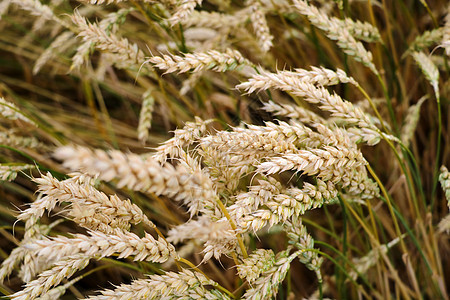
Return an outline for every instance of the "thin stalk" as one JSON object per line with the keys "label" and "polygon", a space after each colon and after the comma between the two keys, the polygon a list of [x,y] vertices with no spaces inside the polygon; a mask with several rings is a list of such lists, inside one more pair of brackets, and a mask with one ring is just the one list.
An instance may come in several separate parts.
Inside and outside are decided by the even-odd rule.
{"label": "thin stalk", "polygon": [[391,101],[387,88],[383,79],[382,79],[380,74],[378,73],[376,76],[378,80],[382,87],[383,93],[386,100],[389,113],[390,117],[396,133],[398,133],[398,127]]}
{"label": "thin stalk", "polygon": [[[343,221],[343,242],[342,240],[343,246],[342,253],[346,258],[348,249],[347,242],[347,214],[346,209],[342,199],[339,195],[338,197],[342,209]],[[339,283],[340,296],[343,300],[347,298],[347,294],[344,282],[346,281],[337,280],[340,284]],[[344,267],[346,267],[346,265],[344,262]]]}
{"label": "thin stalk", "polygon": [[371,98],[363,88],[358,84],[357,88],[359,89],[359,90],[368,101],[378,119],[379,119],[381,125],[386,133],[388,133],[390,132],[386,126],[385,125],[383,119],[380,114],[374,103]]}
{"label": "thin stalk", "polygon": [[[232,219],[223,203],[222,203],[218,197],[217,198],[217,202],[222,212],[225,216],[229,222],[233,230],[236,230],[237,228],[233,220]],[[247,258],[248,256],[245,246],[241,237],[240,234],[237,234],[236,237],[240,248],[242,252],[244,258]]]}
{"label": "thin stalk", "polygon": [[440,97],[438,92],[435,92],[436,96],[438,115],[438,132],[437,141],[436,158],[434,176],[432,190],[431,200],[430,211],[434,210],[433,209],[435,198],[436,189],[438,184],[439,171],[440,163],[441,141],[442,129],[442,115],[440,101]]}
{"label": "thin stalk", "polygon": [[414,209],[415,207],[416,217],[421,220],[421,216],[420,211],[418,205],[418,201],[417,197],[412,180],[412,176],[411,174],[406,167],[406,166],[396,148],[389,139],[388,139],[380,132],[381,136],[383,137],[393,151],[399,163],[403,173],[405,175],[407,182],[408,188],[410,192],[412,198]]}
{"label": "thin stalk", "polygon": [[[204,272],[199,269],[189,261],[183,258],[179,258],[178,261],[183,263],[187,265],[196,271],[200,273],[206,277],[207,278],[209,278]],[[232,298],[233,299],[235,299],[235,297],[232,292],[231,292],[216,282],[214,280],[214,284],[213,286],[222,291]]]}
{"label": "thin stalk", "polygon": [[403,241],[401,232],[398,224],[397,219],[393,210],[392,204],[390,200],[389,196],[384,186],[369,164],[368,163],[367,168],[369,172],[378,184],[386,200],[387,205],[393,220],[395,229],[398,237],[400,237],[400,241],[401,247],[404,253],[408,253],[407,249]]}
{"label": "thin stalk", "polygon": [[126,268],[134,270],[139,272],[142,273],[143,271],[142,269],[137,267],[132,264],[130,264],[114,259],[103,257],[105,258],[101,258],[101,261],[109,262],[110,263]]}
{"label": "thin stalk", "polygon": [[[380,243],[373,235],[370,230],[363,221],[353,208],[345,201],[342,201],[358,221],[367,233],[369,237],[374,243],[376,247],[380,247]],[[395,279],[397,279],[397,284],[401,292],[405,298],[405,299],[409,299],[408,291],[396,273],[396,269],[393,267],[388,258],[384,255],[383,256],[387,264]],[[399,234],[400,242],[403,246],[401,247],[405,247],[402,239],[403,235]]]}
{"label": "thin stalk", "polygon": [[[330,249],[340,256],[341,256],[341,259],[345,261],[347,265],[351,267],[351,269],[355,271],[359,279],[360,277],[362,281],[372,292],[376,292],[374,288],[369,281],[363,274],[359,273],[355,266],[353,262],[352,262],[337,249],[331,245],[324,242],[318,241],[314,241],[315,244],[324,246]],[[320,251],[321,250],[314,249],[316,253],[317,252],[331,261],[335,263],[347,277],[349,280],[356,284],[356,283],[347,271],[347,270],[337,263],[337,260],[332,259],[330,255],[325,255],[325,253]]]}
{"label": "thin stalk", "polygon": [[427,12],[431,18],[433,22],[434,27],[437,28],[439,27],[439,25],[436,19],[430,9],[428,5],[425,0],[420,0],[420,1],[425,8],[426,8]]}

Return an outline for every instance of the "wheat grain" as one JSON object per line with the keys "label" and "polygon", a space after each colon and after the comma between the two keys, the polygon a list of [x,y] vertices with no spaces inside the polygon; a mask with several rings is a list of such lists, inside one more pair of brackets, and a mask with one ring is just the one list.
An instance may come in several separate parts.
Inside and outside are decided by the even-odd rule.
{"label": "wheat grain", "polygon": [[441,166],[440,172],[439,179],[441,185],[448,203],[447,204],[450,210],[450,173],[446,167],[445,166]]}
{"label": "wheat grain", "polygon": [[21,111],[15,104],[10,102],[6,100],[2,97],[0,97],[0,113],[4,118],[12,120],[20,120],[29,124],[30,125],[37,126],[36,123],[29,118],[22,114]]}
{"label": "wheat grain", "polygon": [[262,273],[260,277],[255,280],[251,288],[247,290],[243,297],[243,299],[255,300],[260,299],[270,299],[277,294],[279,285],[284,279],[286,275],[290,268],[290,264],[299,254],[300,256],[300,251],[294,253],[289,256],[289,251],[284,251],[279,253],[278,253],[275,259],[274,266],[268,270]]}
{"label": "wheat grain", "polygon": [[445,19],[445,23],[443,29],[442,45],[444,48],[447,56],[450,56],[450,5],[448,5],[447,8],[447,13]]}
{"label": "wheat grain", "polygon": [[230,28],[235,27],[244,22],[244,18],[240,17],[240,15],[245,13],[245,11],[234,13],[236,14],[230,15],[216,12],[198,11],[193,11],[187,18],[180,21],[183,26],[190,27],[194,27],[210,28],[218,30],[224,30]]}
{"label": "wheat grain", "polygon": [[439,98],[439,72],[437,68],[431,60],[425,53],[421,52],[414,52],[411,54],[423,73],[432,86],[434,90],[436,97]]}
{"label": "wheat grain", "polygon": [[166,141],[161,145],[155,149],[156,153],[152,156],[158,161],[165,162],[168,156],[170,158],[182,157],[182,152],[180,150],[194,143],[198,140],[204,135],[208,133],[207,129],[207,125],[213,122],[213,120],[203,120],[196,116],[195,122],[187,122],[182,129],[176,129],[174,132],[174,137]]}
{"label": "wheat grain", "polygon": [[141,113],[140,111],[138,130],[137,128],[138,133],[138,137],[140,141],[144,143],[147,141],[150,127],[151,127],[152,118],[152,114],[154,109],[154,104],[155,100],[153,96],[152,95],[152,90],[148,90],[142,95],[143,101],[142,99]]}
{"label": "wheat grain", "polygon": [[442,40],[444,33],[444,32],[443,28],[437,28],[432,30],[423,32],[421,35],[417,36],[414,40],[410,45],[408,49],[405,53],[405,55],[409,54],[415,51],[421,51],[437,43]]}
{"label": "wheat grain", "polygon": [[115,179],[119,179],[117,186],[145,192],[150,192],[160,195],[165,195],[179,201],[183,200],[188,205],[191,215],[196,214],[198,209],[204,209],[204,213],[214,213],[216,194],[211,181],[208,177],[193,160],[189,161],[193,163],[188,165],[187,160],[181,161],[175,168],[173,165],[166,163],[162,165],[151,156],[145,160],[135,154],[125,154],[119,151],[111,151],[107,152],[97,149],[95,152],[87,148],[79,147],[66,146],[57,149],[54,156],[63,161],[64,166],[71,168],[73,170],[82,170],[92,175],[98,174],[100,179],[108,181]]}
{"label": "wheat grain", "polygon": [[327,120],[326,120],[317,114],[306,109],[300,106],[296,106],[287,104],[277,104],[272,101],[264,103],[263,108],[265,111],[273,113],[276,116],[280,116],[299,121],[306,124],[313,124],[318,123],[323,124],[327,124]]}
{"label": "wheat grain", "polygon": [[[131,284],[123,284],[117,287],[113,290],[107,290],[101,291],[101,295],[96,296],[92,296],[86,299],[93,300],[120,299],[120,300],[143,299],[161,299],[178,298],[187,297],[188,292],[192,292],[198,296],[192,299],[201,299],[199,296],[207,293],[205,286],[210,285],[214,286],[216,284],[213,281],[207,278],[201,273],[184,269],[178,273],[172,272],[168,272],[163,275],[150,275],[148,279],[141,279],[133,281]],[[216,299],[214,298],[203,298],[206,299]]]}
{"label": "wheat grain", "polygon": [[9,130],[5,132],[0,132],[0,144],[4,144],[12,147],[23,148],[45,148],[44,144],[38,141],[38,139],[34,137],[27,137],[17,136],[14,131],[15,130]]}
{"label": "wheat grain", "polygon": [[38,16],[47,20],[52,20],[57,22],[65,27],[68,27],[66,23],[55,15],[50,7],[41,3],[39,0],[11,0],[10,2],[19,6],[20,8],[30,12],[32,14],[36,16]]}
{"label": "wheat grain", "polygon": [[252,25],[259,44],[263,52],[268,52],[272,46],[273,37],[270,33],[270,29],[269,28],[265,17],[265,13],[261,4],[258,0],[247,0],[247,4],[249,7],[249,14]]}
{"label": "wheat grain", "polygon": [[47,48],[36,61],[33,70],[33,74],[37,74],[44,65],[50,60],[54,58],[57,54],[62,52],[69,47],[70,47],[73,40],[73,32],[67,31],[58,36]]}
{"label": "wheat grain", "polygon": [[421,98],[416,104],[409,107],[405,118],[404,125],[402,126],[401,135],[401,139],[403,143],[406,147],[408,147],[414,135],[414,133],[418,123],[420,115],[420,110],[423,103],[425,102],[426,98]]}
{"label": "wheat grain", "polygon": [[224,53],[219,52],[215,50],[211,50],[203,53],[188,53],[183,56],[179,56],[171,54],[160,56],[153,56],[148,61],[155,65],[155,67],[165,71],[165,74],[174,72],[183,73],[192,70],[192,72],[197,72],[201,70],[211,70],[219,72],[222,72],[235,69],[245,64],[252,65],[236,50],[227,49]]}
{"label": "wheat grain", "polygon": [[344,23],[346,28],[350,33],[353,36],[357,39],[362,40],[366,42],[379,42],[381,41],[381,37],[377,27],[375,27],[371,24],[366,22],[362,22],[358,20],[354,21],[348,18],[344,18],[343,23]]}
{"label": "wheat grain", "polygon": [[153,223],[147,218],[140,208],[130,202],[130,200],[121,200],[115,194],[109,197],[105,194],[97,190],[91,185],[89,181],[79,176],[68,179],[64,181],[59,181],[48,174],[34,180],[39,186],[39,191],[46,195],[38,200],[31,204],[31,207],[21,213],[18,217],[19,220],[27,220],[31,218],[37,219],[42,216],[45,210],[51,211],[58,203],[65,201],[71,203],[70,215],[74,216],[74,221],[80,225],[93,230],[98,230],[104,232],[112,232],[114,228],[118,228],[129,229],[131,224],[137,224],[142,222],[150,227],[154,227]]}
{"label": "wheat grain", "polygon": [[287,223],[287,235],[289,239],[289,243],[298,249],[302,251],[299,257],[300,262],[301,262],[307,266],[307,268],[315,272],[319,282],[322,282],[322,277],[320,269],[323,261],[323,258],[319,256],[317,252],[307,250],[314,250],[314,241],[308,233],[306,227],[302,223],[301,219],[297,218],[290,223]]}
{"label": "wheat grain", "polygon": [[118,258],[125,258],[132,256],[134,261],[140,261],[165,262],[171,257],[177,259],[178,257],[173,246],[160,237],[157,240],[147,233],[142,239],[135,234],[121,229],[116,229],[111,233],[106,234],[96,231],[89,231],[89,236],[80,234],[75,235],[71,238],[61,236],[50,239],[42,240],[38,240],[28,245],[28,248],[36,251],[38,255],[46,258],[59,260],[65,256],[79,254],[85,257],[98,258],[110,256],[114,254],[118,254]]}
{"label": "wheat grain", "polygon": [[237,246],[236,233],[231,227],[227,219],[223,218],[219,220],[212,219],[208,216],[202,216],[197,220],[191,220],[175,227],[169,231],[167,240],[171,242],[178,243],[185,240],[190,239],[202,242],[204,243],[204,251],[203,249],[204,257],[202,263],[208,260],[213,256],[219,260],[222,254],[229,254],[235,251]]}
{"label": "wheat grain", "polygon": [[41,296],[35,299],[42,300],[48,300],[59,299],[65,294],[66,290],[72,286],[77,282],[83,278],[82,276],[79,276],[69,281],[64,284],[51,289],[47,292],[40,295]]}
{"label": "wheat grain", "polygon": [[20,172],[26,170],[34,169],[35,167],[36,166],[32,165],[25,164],[21,165],[1,164],[0,165],[0,180],[3,181],[13,181],[17,176],[19,171]]}
{"label": "wheat grain", "polygon": [[250,283],[254,282],[261,274],[266,271],[272,267],[275,261],[275,255],[272,250],[268,249],[269,250],[263,249],[258,249],[248,256],[249,257],[243,260],[242,264],[237,266],[237,273],[242,279],[246,279]]}
{"label": "wheat grain", "polygon": [[188,18],[190,14],[194,11],[195,7],[202,4],[203,0],[181,0],[178,4],[175,13],[168,19],[168,23],[172,26],[173,26],[179,23]]}
{"label": "wheat grain", "polygon": [[28,283],[24,289],[10,296],[11,299],[18,300],[29,300],[36,299],[40,295],[46,293],[54,286],[59,284],[63,279],[71,277],[75,272],[86,267],[89,262],[89,258],[83,255],[73,255],[75,256],[70,256],[55,263],[54,267],[41,273],[38,278]]}
{"label": "wheat grain", "polygon": [[326,32],[328,38],[336,41],[338,46],[347,54],[367,67],[376,75],[379,74],[375,66],[372,61],[372,56],[371,52],[367,51],[361,43],[356,41],[346,26],[339,20],[333,17],[329,18],[326,14],[315,7],[302,0],[294,0],[293,3],[300,13],[308,17],[308,18],[312,24]]}
{"label": "wheat grain", "polygon": [[302,97],[307,101],[314,104],[318,104],[321,109],[332,113],[332,115],[346,120],[350,123],[356,124],[361,127],[376,130],[376,126],[370,122],[370,120],[366,114],[360,109],[349,102],[344,100],[339,96],[335,94],[331,95],[324,87],[315,87],[312,83],[290,76],[288,77],[272,73],[256,74],[248,81],[235,86],[239,89],[243,89],[250,93],[251,93],[257,90],[265,89],[266,86],[279,89],[293,94]]}
{"label": "wheat grain", "polygon": [[[109,34],[97,24],[91,24],[76,11],[71,17],[72,22],[77,26],[80,31],[78,35],[82,38],[85,43],[91,42],[98,50],[107,51],[116,55],[116,58],[123,64],[129,67],[133,67],[137,69],[145,62],[145,57],[142,51],[138,48],[136,44],[131,44],[126,38],[120,38],[113,34]],[[82,45],[83,50],[89,47]]]}

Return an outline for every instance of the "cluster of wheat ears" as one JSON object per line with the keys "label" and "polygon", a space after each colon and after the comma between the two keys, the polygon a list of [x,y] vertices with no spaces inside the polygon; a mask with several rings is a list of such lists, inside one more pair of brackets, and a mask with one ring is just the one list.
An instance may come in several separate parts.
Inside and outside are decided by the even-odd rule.
{"label": "cluster of wheat ears", "polygon": [[353,1],[349,0],[203,0],[0,0],[0,217],[0,293],[11,299],[261,299],[447,299],[450,274],[450,174],[445,166],[450,160],[450,133],[449,110],[450,6],[446,0]]}

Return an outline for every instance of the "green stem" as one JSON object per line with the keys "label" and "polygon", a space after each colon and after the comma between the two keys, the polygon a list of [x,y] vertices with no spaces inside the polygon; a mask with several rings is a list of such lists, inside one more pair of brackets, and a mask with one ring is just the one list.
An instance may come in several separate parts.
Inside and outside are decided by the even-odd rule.
{"label": "green stem", "polygon": [[358,84],[357,88],[358,88],[363,95],[368,101],[370,105],[375,113],[375,114],[379,120],[381,125],[382,125],[383,129],[386,133],[389,133],[389,131],[385,125],[383,119],[380,114],[378,110],[373,102],[371,98],[363,88]]}
{"label": "green stem", "polygon": [[[219,198],[218,197],[216,202],[217,202],[222,212],[225,216],[229,222],[231,227],[235,231],[237,228],[234,222],[228,212],[225,206]],[[249,257],[248,256],[245,246],[241,237],[240,234],[237,234],[236,237],[243,256],[245,258]]]}
{"label": "green stem", "polygon": [[[339,195],[338,198],[342,209],[343,221],[343,248],[342,252],[345,257],[347,256],[348,247],[347,244],[347,214],[345,206],[341,197]],[[346,299],[347,295],[345,287],[345,281],[343,280],[339,280],[339,285],[340,295],[341,299]],[[344,262],[344,267],[345,269],[346,265]]]}
{"label": "green stem", "polygon": [[389,112],[390,117],[396,133],[398,133],[398,127],[391,101],[387,88],[380,74],[376,74],[376,75],[382,87],[383,93],[387,103],[387,107]]}
{"label": "green stem", "polygon": [[[362,281],[370,290],[375,291],[374,287],[373,287],[365,276],[359,272],[358,271],[353,263],[337,249],[330,245],[326,243],[320,241],[316,241],[313,243],[324,246],[330,249],[340,256],[341,259],[345,261],[347,265],[351,267],[356,273],[359,279],[360,277]],[[344,267],[343,267],[335,260],[329,255],[316,249],[312,249],[311,251],[318,252],[320,255],[325,257],[331,261],[341,270],[343,274],[347,276],[347,278],[355,284],[357,284],[356,283]]]}
{"label": "green stem", "polygon": [[393,207],[388,194],[384,186],[369,164],[368,163],[367,168],[369,172],[378,184],[383,194],[387,201],[386,202],[391,215],[394,223],[395,230],[397,234],[398,237],[400,237],[400,243],[403,250],[403,254],[408,252],[402,238],[401,239],[402,234],[399,227],[396,216],[394,212]]}
{"label": "green stem", "polygon": [[[209,278],[204,272],[199,269],[189,261],[183,258],[179,258],[178,261],[184,263],[196,271],[202,274],[207,278]],[[231,292],[216,282],[214,280],[214,282],[213,286],[222,291],[228,295],[233,299],[235,299],[235,297],[232,292]]]}
{"label": "green stem", "polygon": [[440,162],[441,142],[442,128],[442,117],[440,101],[439,93],[435,91],[436,95],[438,114],[438,132],[437,141],[436,158],[434,175],[433,182],[431,200],[430,211],[434,210],[433,209],[435,199],[435,195],[438,183],[439,172]]}

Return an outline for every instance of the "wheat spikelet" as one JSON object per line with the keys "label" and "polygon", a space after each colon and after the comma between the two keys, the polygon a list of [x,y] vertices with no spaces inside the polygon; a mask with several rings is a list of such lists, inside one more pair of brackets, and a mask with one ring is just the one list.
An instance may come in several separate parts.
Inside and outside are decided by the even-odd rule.
{"label": "wheat spikelet", "polygon": [[36,167],[33,165],[24,164],[22,165],[2,164],[0,164],[0,180],[3,181],[13,181],[17,176],[18,172],[19,172],[26,170],[33,169]]}
{"label": "wheat spikelet", "polygon": [[171,17],[167,20],[170,25],[173,26],[179,23],[188,18],[190,14],[194,11],[195,7],[202,4],[203,0],[182,0],[178,3],[176,11]]}
{"label": "wheat spikelet", "polygon": [[243,210],[239,202],[230,207],[231,212],[235,214],[238,211],[237,221],[240,227],[246,231],[251,230],[255,232],[267,225],[270,227],[285,222],[295,216],[303,215],[308,210],[320,207],[325,203],[332,203],[336,196],[337,190],[333,190],[334,186],[330,181],[323,186],[331,188],[322,194],[323,191],[320,183],[318,186],[306,183],[302,189],[294,188],[287,189],[282,193],[276,194],[266,202],[266,208],[262,208],[252,211],[247,211]]}
{"label": "wheat spikelet", "polygon": [[18,217],[19,220],[27,220],[31,218],[36,219],[41,217],[46,210],[50,211],[59,203],[64,201],[72,203],[70,214],[74,217],[74,221],[80,225],[93,230],[98,230],[106,233],[111,232],[116,228],[129,229],[131,224],[137,224],[142,222],[151,227],[154,227],[153,223],[147,218],[140,208],[130,202],[130,200],[121,200],[115,194],[109,197],[105,194],[95,189],[88,180],[78,176],[62,181],[59,181],[48,174],[34,180],[39,186],[38,192],[47,195],[32,203],[31,207],[21,213]]}
{"label": "wheat spikelet", "polygon": [[375,27],[371,24],[366,22],[362,22],[358,20],[354,21],[346,17],[343,21],[344,25],[345,23],[346,28],[350,33],[353,36],[357,39],[362,40],[366,42],[377,42],[381,41],[381,37],[377,27]]}
{"label": "wheat spikelet", "polygon": [[89,231],[89,236],[80,234],[76,234],[71,238],[60,236],[49,239],[35,241],[27,246],[39,255],[51,260],[52,259],[59,260],[66,256],[79,254],[85,257],[95,258],[107,257],[117,253],[119,258],[126,258],[133,255],[133,260],[138,261],[164,262],[171,258],[179,259],[173,246],[160,237],[157,240],[147,233],[142,239],[135,234],[121,229],[116,229],[111,233],[106,234],[96,231]]}
{"label": "wheat spikelet", "polygon": [[248,256],[250,257],[243,260],[242,264],[237,266],[237,273],[242,279],[246,279],[250,283],[254,282],[261,274],[266,271],[272,267],[275,261],[275,255],[271,249],[265,250],[267,249],[258,249]]}
{"label": "wheat spikelet", "polygon": [[222,254],[228,254],[235,251],[237,246],[236,233],[231,227],[229,221],[225,218],[219,219],[221,220],[212,219],[208,216],[202,216],[197,220],[191,220],[183,224],[176,226],[169,231],[167,240],[171,242],[178,243],[185,240],[190,239],[202,242],[204,243],[204,250],[201,252],[205,254],[202,263],[214,256],[218,260]]}
{"label": "wheat spikelet", "polygon": [[430,31],[426,31],[421,34],[422,35],[417,36],[414,40],[410,45],[407,51],[405,52],[404,56],[409,54],[412,52],[417,51],[421,51],[437,43],[442,40],[444,32],[443,28],[437,28]]}
{"label": "wheat spikelet", "polygon": [[215,135],[207,136],[201,139],[200,144],[199,152],[209,167],[210,176],[214,177],[216,186],[220,186],[227,189],[234,190],[238,184],[241,176],[249,172],[258,161],[264,158],[276,156],[282,153],[295,153],[298,147],[318,145],[317,135],[310,129],[300,124],[296,124],[290,125],[281,121],[279,125],[269,122],[264,126],[254,126],[248,125],[248,129],[240,128],[239,127],[233,128],[233,132],[219,132]]}
{"label": "wheat spikelet", "polygon": [[286,275],[290,268],[290,263],[299,255],[301,251],[298,251],[290,255],[289,256],[289,251],[284,251],[277,254],[273,267],[266,271],[262,273],[260,277],[255,280],[251,288],[247,290],[242,299],[256,300],[261,299],[270,299],[277,294],[279,285],[285,279]]}
{"label": "wheat spikelet", "polygon": [[301,14],[306,15],[312,24],[326,32],[328,38],[337,41],[337,45],[347,54],[367,67],[375,74],[379,74],[375,66],[372,61],[372,56],[371,52],[367,51],[361,43],[356,41],[356,40],[346,26],[339,19],[333,18],[329,18],[326,14],[315,7],[308,5],[304,0],[293,0],[294,4]]}
{"label": "wheat spikelet", "polygon": [[66,23],[56,16],[55,15],[50,7],[41,3],[39,0],[11,0],[10,2],[19,6],[20,8],[30,12],[32,14],[40,17],[47,20],[51,20],[55,21],[59,23],[65,27],[68,27]]}
{"label": "wheat spikelet", "polygon": [[294,216],[298,216],[303,214],[307,211],[321,206],[325,203],[332,203],[337,195],[337,191],[332,182],[324,182],[318,179],[316,186],[305,182],[303,188],[283,188],[280,183],[269,177],[268,181],[259,181],[259,185],[251,186],[249,192],[240,194],[236,196],[236,202],[229,207],[230,214],[235,219],[242,230],[246,231],[251,230],[256,231],[262,228],[268,224],[271,227],[276,224],[285,222]]}
{"label": "wheat spikelet", "polygon": [[43,238],[49,233],[52,228],[59,224],[63,220],[58,220],[48,225],[40,225],[35,222],[27,222],[25,228],[25,233],[23,239],[17,248],[12,251],[9,257],[4,260],[0,269],[0,282],[13,271],[14,268],[20,264],[19,275],[22,280],[27,283],[34,279],[36,275],[45,270],[53,263],[53,261],[44,259],[38,257],[29,249],[28,244]]}
{"label": "wheat spikelet", "polygon": [[285,117],[293,120],[297,120],[303,123],[308,124],[313,124],[317,123],[322,124],[326,124],[329,122],[317,114],[306,109],[300,106],[296,106],[287,104],[277,104],[272,101],[264,103],[262,109],[268,112],[270,112],[276,116]]}
{"label": "wheat spikelet", "polygon": [[139,118],[138,133],[138,139],[144,143],[147,141],[150,127],[151,127],[152,118],[152,114],[154,109],[154,104],[155,100],[153,96],[152,95],[152,90],[147,90],[142,96],[143,99]]}
{"label": "wheat spikelet", "polygon": [[450,233],[450,214],[447,214],[438,224],[437,229],[438,227],[438,232],[442,233],[443,232]]}
{"label": "wheat spikelet", "polygon": [[4,279],[10,274],[12,273],[14,269],[18,266],[28,252],[28,250],[23,247],[18,247],[14,249],[13,249],[9,256],[3,261],[1,266],[0,269],[0,282],[3,283]]}
{"label": "wheat spikelet", "polygon": [[40,295],[41,296],[36,299],[43,300],[49,300],[58,299],[65,294],[66,290],[72,286],[77,282],[83,278],[82,276],[79,276],[69,281],[64,284],[51,289],[47,292]]}
{"label": "wheat spikelet", "polygon": [[37,127],[36,123],[29,118],[22,114],[20,110],[15,104],[10,102],[6,100],[2,97],[0,97],[0,113],[4,118],[12,120],[20,120]]}
{"label": "wheat spikelet", "polygon": [[[144,53],[138,48],[136,44],[131,44],[126,38],[120,38],[113,34],[109,34],[97,24],[91,24],[76,11],[71,17],[72,22],[77,26],[80,32],[79,32],[78,36],[82,38],[85,43],[91,42],[97,49],[115,54],[117,59],[124,65],[138,69],[145,61]],[[88,47],[83,44],[83,52]],[[77,61],[76,66],[80,63]],[[81,59],[77,57],[77,60]]]}
{"label": "wheat spikelet", "polygon": [[58,36],[50,45],[41,55],[36,61],[32,71],[35,76],[40,70],[47,62],[55,57],[58,52],[62,52],[66,49],[71,46],[72,39],[74,35],[71,31],[66,31]]}
{"label": "wheat spikelet", "polygon": [[358,151],[329,146],[325,146],[320,149],[300,150],[295,154],[286,154],[280,157],[275,157],[258,165],[256,170],[260,173],[273,174],[289,170],[301,171],[305,174],[311,175],[315,175],[325,181],[330,180],[335,183],[342,182],[343,187],[349,186],[350,187],[355,186],[352,183],[353,179],[360,181],[361,172],[366,173],[360,168],[366,164],[362,156]]}
{"label": "wheat spikelet", "polygon": [[426,54],[422,52],[414,52],[411,54],[423,73],[432,86],[434,90],[436,97],[439,98],[439,72],[436,66]]}
{"label": "wheat spikelet", "polygon": [[181,24],[187,27],[194,27],[210,28],[219,30],[223,30],[226,28],[230,28],[235,27],[244,22],[244,18],[240,17],[241,14],[244,14],[244,11],[236,13],[232,15],[215,12],[199,11],[193,11],[186,19],[180,20]]}
{"label": "wheat spikelet", "polygon": [[235,69],[245,64],[252,65],[236,50],[227,49],[224,53],[219,52],[215,50],[211,50],[203,53],[188,53],[183,56],[171,55],[164,55],[160,57],[156,56],[151,57],[148,61],[155,65],[155,67],[165,71],[165,74],[174,72],[183,73],[192,70],[192,72],[197,72],[201,70],[211,70],[219,72],[222,72]]}
{"label": "wheat spikelet", "polygon": [[441,166],[440,172],[439,179],[441,185],[448,203],[447,204],[450,210],[450,173],[446,167],[445,166]]}
{"label": "wheat spikelet", "polygon": [[272,46],[273,37],[270,33],[270,29],[269,28],[265,17],[265,13],[261,4],[258,0],[248,0],[247,4],[249,8],[250,19],[256,36],[259,44],[263,52],[268,52]]}
{"label": "wheat spikelet", "polygon": [[83,43],[77,48],[76,52],[72,58],[72,64],[70,68],[70,70],[79,69],[82,65],[86,63],[87,60],[94,45],[95,44],[89,41]]}
{"label": "wheat spikelet", "polygon": [[354,259],[355,269],[350,271],[350,277],[356,280],[359,274],[366,274],[369,269],[374,266],[382,255],[388,252],[390,248],[394,247],[400,240],[400,236],[386,244],[381,245],[378,247],[373,249],[362,258]]}
{"label": "wheat spikelet", "polygon": [[23,148],[46,148],[43,144],[39,142],[37,138],[33,137],[27,137],[17,136],[13,130],[9,130],[5,132],[0,132],[0,144],[4,144],[12,147]]}
{"label": "wheat spikelet", "polygon": [[350,123],[355,123],[362,127],[370,128],[375,130],[376,128],[369,120],[365,113],[360,109],[349,102],[343,100],[336,94],[332,95],[325,89],[322,87],[316,87],[311,83],[300,78],[289,76],[285,76],[272,73],[263,73],[261,74],[255,75],[247,82],[242,83],[236,86],[239,89],[243,89],[250,93],[251,93],[257,90],[263,90],[266,86],[279,89],[293,94],[302,97],[307,101],[314,104],[319,104],[321,109],[331,112],[335,116],[346,119]]}
{"label": "wheat spikelet", "polygon": [[[117,287],[113,290],[105,290],[101,291],[101,295],[86,298],[86,300],[95,300],[118,299],[122,300],[143,299],[167,299],[188,297],[189,294],[194,297],[189,299],[221,299],[223,298],[209,297],[201,298],[201,296],[209,296],[205,286],[214,286],[217,284],[200,273],[184,269],[178,273],[172,272],[167,272],[163,275],[151,275],[146,279],[141,279],[133,281],[131,284],[123,284]],[[225,295],[219,293],[225,299],[229,298]]]}
{"label": "wheat spikelet", "polygon": [[319,282],[322,282],[322,277],[320,269],[323,261],[323,257],[319,257],[318,253],[311,251],[307,251],[314,249],[314,241],[308,233],[306,227],[302,223],[301,219],[297,218],[290,223],[287,223],[287,235],[289,239],[289,243],[298,249],[302,251],[299,257],[300,262],[301,262],[307,266],[307,268],[315,272]]}
{"label": "wheat spikelet", "polygon": [[158,161],[151,157],[144,160],[139,156],[135,154],[126,154],[115,150],[107,152],[98,149],[94,151],[80,146],[75,147],[69,146],[57,148],[54,156],[63,161],[64,166],[68,167],[73,170],[82,170],[92,175],[98,174],[99,178],[106,181],[110,181],[114,179],[118,179],[117,186],[145,192],[152,192],[158,195],[165,195],[173,198],[178,201],[182,201],[189,206],[189,210],[192,215],[196,214],[200,208],[205,213],[214,213],[216,194],[211,181],[209,178],[194,160],[183,159],[176,167],[167,163],[161,165]]}
{"label": "wheat spikelet", "polygon": [[[297,96],[303,97],[306,101],[314,104],[318,104],[320,109],[330,112],[332,115],[344,121],[346,125],[354,126],[356,125],[362,129],[366,134],[360,136],[363,141],[373,145],[379,142],[380,138],[380,133],[371,118],[358,107],[349,102],[342,99],[339,95],[335,94],[331,95],[324,87],[316,87],[311,83],[291,76],[289,77],[272,73],[264,73],[255,75],[248,81],[235,86],[239,89],[243,89],[250,93],[258,90],[265,89],[266,86],[283,90]],[[384,136],[392,140],[396,140],[395,137],[385,134]]]}
{"label": "wheat spikelet", "polygon": [[324,68],[312,67],[312,71],[308,71],[303,69],[296,69],[295,72],[287,71],[279,71],[276,73],[271,73],[266,71],[262,71],[251,78],[247,84],[242,84],[237,86],[238,88],[247,89],[251,85],[252,89],[249,89],[250,93],[254,90],[265,90],[271,88],[279,88],[284,85],[287,86],[297,86],[302,83],[315,84],[323,86],[334,85],[341,83],[351,83],[358,87],[358,83],[351,77],[348,77],[343,70],[338,69],[337,72]]}
{"label": "wheat spikelet", "polygon": [[88,265],[90,258],[82,254],[80,255],[76,255],[70,256],[59,261],[55,263],[54,267],[41,273],[38,278],[28,283],[24,289],[14,294],[9,296],[11,299],[18,300],[29,300],[36,299],[40,295],[47,292],[54,286],[58,285],[62,280],[70,277],[77,271],[83,269]]}
{"label": "wheat spikelet", "polygon": [[207,125],[213,122],[213,120],[203,120],[198,117],[195,117],[195,122],[187,122],[182,129],[176,129],[174,132],[174,136],[155,149],[156,153],[152,156],[158,161],[165,162],[168,156],[170,158],[181,157],[182,155],[182,149],[192,144],[196,141],[201,137],[207,133]]}
{"label": "wheat spikelet", "polygon": [[450,56],[450,5],[448,5],[447,8],[447,13],[445,19],[445,24],[443,28],[442,46],[445,48],[446,55],[449,56]]}
{"label": "wheat spikelet", "polygon": [[420,110],[423,103],[425,102],[426,98],[421,98],[416,104],[409,107],[405,118],[404,125],[402,126],[401,135],[401,139],[403,143],[406,147],[408,147],[414,135],[414,133],[418,123],[420,115]]}

